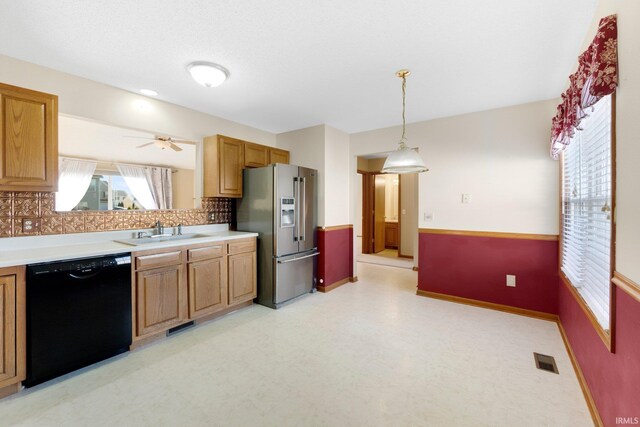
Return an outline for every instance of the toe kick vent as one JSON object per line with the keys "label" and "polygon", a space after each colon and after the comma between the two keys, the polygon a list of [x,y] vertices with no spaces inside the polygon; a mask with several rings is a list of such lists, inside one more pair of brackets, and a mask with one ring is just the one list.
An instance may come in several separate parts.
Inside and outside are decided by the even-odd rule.
{"label": "toe kick vent", "polygon": [[554,357],[533,352],[535,363],[537,368],[543,370],[557,374],[559,373]]}

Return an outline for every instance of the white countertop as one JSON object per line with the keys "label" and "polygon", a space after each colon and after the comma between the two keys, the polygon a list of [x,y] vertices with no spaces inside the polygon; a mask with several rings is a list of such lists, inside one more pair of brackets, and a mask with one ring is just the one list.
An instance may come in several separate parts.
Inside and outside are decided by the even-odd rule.
{"label": "white countertop", "polygon": [[136,252],[146,250],[236,239],[259,236],[254,232],[228,231],[228,224],[217,225],[185,226],[183,230],[183,234],[194,233],[205,236],[194,238],[150,243],[134,246],[113,241],[132,238],[137,231],[150,231],[148,230],[131,230],[96,233],[85,233],[61,235],[18,237],[0,239],[0,267],[7,267],[12,266],[113,254]]}

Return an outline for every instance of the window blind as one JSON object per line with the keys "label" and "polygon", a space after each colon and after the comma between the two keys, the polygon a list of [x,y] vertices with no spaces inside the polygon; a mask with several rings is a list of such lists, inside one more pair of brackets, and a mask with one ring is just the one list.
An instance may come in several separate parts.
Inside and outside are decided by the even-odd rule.
{"label": "window blind", "polygon": [[612,225],[612,175],[611,142],[611,96],[606,96],[594,105],[588,117],[584,118],[569,145],[563,152],[562,221],[563,240],[561,269],[586,302],[603,328],[609,329],[611,239]]}

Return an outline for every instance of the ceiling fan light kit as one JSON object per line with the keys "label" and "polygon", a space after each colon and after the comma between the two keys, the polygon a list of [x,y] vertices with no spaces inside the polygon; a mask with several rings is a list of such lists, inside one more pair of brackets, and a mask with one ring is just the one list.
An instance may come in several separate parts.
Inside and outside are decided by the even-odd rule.
{"label": "ceiling fan light kit", "polygon": [[123,137],[128,138],[145,139],[149,141],[143,144],[136,146],[136,148],[143,148],[152,145],[158,147],[163,150],[167,148],[171,148],[173,150],[178,152],[184,150],[177,145],[177,143],[184,144],[195,145],[196,143],[192,141],[181,139],[175,139],[170,137],[156,136],[152,138],[143,137],[137,136],[125,136]]}
{"label": "ceiling fan light kit", "polygon": [[219,86],[228,78],[229,74],[228,70],[218,64],[201,61],[191,62],[187,67],[187,69],[195,81],[205,87],[215,87]]}
{"label": "ceiling fan light kit", "polygon": [[405,112],[406,88],[406,78],[411,72],[406,69],[402,69],[396,72],[396,76],[402,79],[402,135],[397,150],[391,153],[387,158],[381,171],[383,173],[405,174],[406,173],[419,173],[428,171],[423,160],[417,151],[407,146],[405,134],[406,127]]}

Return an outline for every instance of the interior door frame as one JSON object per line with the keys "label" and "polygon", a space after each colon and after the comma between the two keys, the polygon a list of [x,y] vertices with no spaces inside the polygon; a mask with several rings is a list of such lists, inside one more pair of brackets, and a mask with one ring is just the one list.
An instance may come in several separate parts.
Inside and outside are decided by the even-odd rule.
{"label": "interior door frame", "polygon": [[398,240],[397,257],[404,257],[401,254],[401,238],[402,232],[401,234],[402,228],[402,183],[401,174],[397,174],[398,178],[398,207],[397,205],[398,213],[398,235],[397,242]]}
{"label": "interior door frame", "polygon": [[363,254],[369,254],[373,253],[373,238],[374,216],[375,172],[371,172],[360,170],[357,172],[362,175],[362,248],[361,250]]}
{"label": "interior door frame", "polygon": [[[375,175],[386,175],[379,171],[367,171],[358,169],[357,173],[362,175],[362,248],[361,250],[363,254],[370,254],[374,253],[374,229],[375,223],[374,218],[375,212],[374,208],[375,204]],[[401,255],[401,232],[402,228],[401,193],[402,184],[401,175],[397,173],[398,179],[398,243],[398,257],[413,258],[412,256]],[[371,213],[365,216],[366,211]]]}

